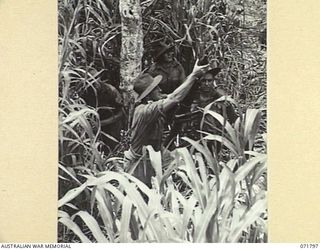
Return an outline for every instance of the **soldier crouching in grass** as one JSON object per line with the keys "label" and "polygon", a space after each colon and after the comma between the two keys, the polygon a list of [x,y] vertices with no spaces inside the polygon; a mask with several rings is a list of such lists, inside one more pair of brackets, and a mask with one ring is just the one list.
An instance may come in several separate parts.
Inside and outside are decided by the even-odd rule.
{"label": "soldier crouching in grass", "polygon": [[197,59],[192,72],[185,80],[182,84],[171,93],[167,95],[162,94],[159,85],[163,77],[159,75],[153,78],[150,74],[143,74],[136,78],[134,82],[134,90],[139,95],[136,101],[136,106],[131,127],[131,145],[129,150],[125,152],[124,157],[125,164],[124,166],[127,172],[132,166],[137,165],[132,175],[144,182],[147,186],[151,187],[151,177],[155,175],[155,173],[150,163],[145,169],[144,164],[138,162],[142,155],[143,147],[147,145],[151,145],[155,151],[160,151],[162,147],[162,136],[166,119],[166,114],[181,101],[182,101],[190,90],[196,80],[208,70],[209,65],[200,66]]}

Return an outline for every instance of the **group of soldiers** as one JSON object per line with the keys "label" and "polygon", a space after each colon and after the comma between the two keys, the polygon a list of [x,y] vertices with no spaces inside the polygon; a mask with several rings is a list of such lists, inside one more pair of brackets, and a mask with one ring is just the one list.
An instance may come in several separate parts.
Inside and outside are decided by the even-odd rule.
{"label": "group of soldiers", "polygon": [[[175,136],[174,131],[177,131],[177,119],[185,115],[177,112],[185,103],[189,103],[189,113],[194,113],[200,107],[201,109],[226,94],[218,87],[215,81],[215,76],[220,72],[220,68],[213,68],[208,64],[200,65],[199,60],[195,62],[192,72],[186,78],[184,69],[180,63],[176,60],[175,55],[174,46],[162,43],[158,46],[157,52],[154,57],[154,64],[147,70],[136,78],[134,82],[134,90],[137,94],[136,103],[131,126],[131,142],[129,150],[125,151],[124,155],[125,169],[136,164],[133,175],[145,183],[146,185],[151,186],[151,177],[155,174],[152,166],[145,168],[145,164],[138,163],[143,153],[143,148],[148,145],[152,146],[155,151],[160,151],[164,153],[164,146],[163,133],[171,126],[169,139]],[[236,113],[231,105],[221,106],[226,104],[222,103],[211,107],[215,111],[220,113],[224,112],[224,115],[231,124],[236,120]],[[198,120],[202,118],[198,116]],[[210,126],[210,119],[208,123]]]}

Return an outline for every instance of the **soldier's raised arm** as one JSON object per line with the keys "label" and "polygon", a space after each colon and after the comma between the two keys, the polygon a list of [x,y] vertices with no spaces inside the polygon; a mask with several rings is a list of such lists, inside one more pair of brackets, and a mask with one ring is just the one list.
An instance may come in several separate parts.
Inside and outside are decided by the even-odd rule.
{"label": "soldier's raised arm", "polygon": [[197,79],[199,77],[206,72],[209,68],[209,64],[200,66],[201,65],[198,65],[199,60],[197,59],[194,66],[192,73],[188,76],[182,84],[170,94],[167,96],[163,103],[163,110],[166,111],[168,110],[178,103],[183,100],[190,90],[194,83]]}

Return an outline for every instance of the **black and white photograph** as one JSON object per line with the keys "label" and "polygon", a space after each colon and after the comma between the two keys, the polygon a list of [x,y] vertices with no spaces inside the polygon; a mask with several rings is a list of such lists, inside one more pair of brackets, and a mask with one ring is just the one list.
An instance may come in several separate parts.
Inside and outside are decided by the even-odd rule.
{"label": "black and white photograph", "polygon": [[267,145],[267,0],[57,0],[58,35],[58,145],[58,197],[57,242],[62,243],[268,243]]}

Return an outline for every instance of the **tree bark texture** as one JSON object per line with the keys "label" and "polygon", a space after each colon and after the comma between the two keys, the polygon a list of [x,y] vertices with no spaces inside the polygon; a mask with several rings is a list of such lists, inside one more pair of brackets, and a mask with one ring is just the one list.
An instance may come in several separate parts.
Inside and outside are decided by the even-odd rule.
{"label": "tree bark texture", "polygon": [[141,70],[141,64],[143,53],[143,41],[142,22],[140,2],[139,0],[119,0],[119,8],[121,17],[122,35],[122,40],[120,60],[120,89],[123,95],[124,104],[129,113],[129,121],[131,120],[131,116],[133,112],[134,101],[133,88],[133,80],[140,74]]}

